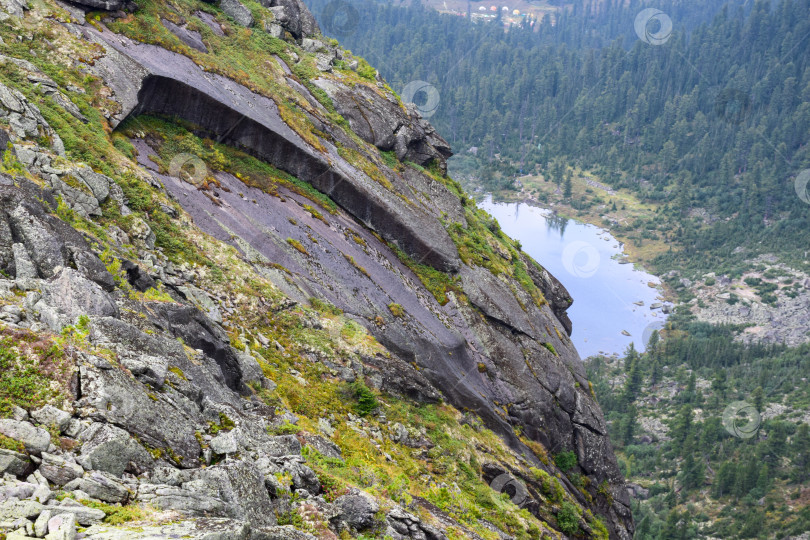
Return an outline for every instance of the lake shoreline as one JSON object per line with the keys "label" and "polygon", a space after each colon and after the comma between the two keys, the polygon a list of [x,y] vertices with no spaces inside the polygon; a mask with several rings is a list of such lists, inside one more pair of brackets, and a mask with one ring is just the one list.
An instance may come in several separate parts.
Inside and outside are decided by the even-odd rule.
{"label": "lake shoreline", "polygon": [[[664,292],[663,284],[659,277],[644,270],[641,265],[624,263],[628,258],[624,250],[625,243],[613,236],[609,228],[561,215],[551,208],[544,207],[532,200],[506,200],[490,194],[477,201],[478,205],[498,220],[505,233],[521,242],[524,251],[553,273],[568,289],[575,301],[568,313],[574,323],[572,338],[582,358],[602,354],[607,355],[622,354],[631,341],[638,350],[643,349],[652,326],[661,327],[672,307]],[[606,305],[611,312],[604,317]],[[582,259],[578,264],[573,257]]]}

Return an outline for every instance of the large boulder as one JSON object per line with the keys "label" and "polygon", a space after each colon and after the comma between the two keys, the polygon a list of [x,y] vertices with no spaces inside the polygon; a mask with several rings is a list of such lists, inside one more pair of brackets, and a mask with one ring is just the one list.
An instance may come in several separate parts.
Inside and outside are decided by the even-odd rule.
{"label": "large boulder", "polygon": [[119,477],[127,472],[138,474],[154,466],[154,459],[149,452],[124,430],[109,424],[93,423],[81,433],[82,446],[80,460],[87,468],[106,472]]}
{"label": "large boulder", "polygon": [[[197,427],[206,423],[201,414],[199,405],[174,392],[154,393],[123,370],[114,368],[97,361],[98,366],[90,363],[81,365],[79,371],[83,397],[77,402],[79,414],[88,418],[114,424],[135,436],[159,456],[168,455],[180,466],[189,467],[198,465],[201,448],[196,435]],[[120,471],[120,462],[116,462],[112,472]]]}
{"label": "large boulder", "polygon": [[297,39],[308,37],[320,33],[320,29],[313,15],[301,0],[261,0],[262,5],[270,9],[278,23]]}
{"label": "large boulder", "polygon": [[238,0],[220,0],[220,8],[238,24],[245,27],[251,27],[254,23],[254,19],[250,10]]}
{"label": "large boulder", "polygon": [[7,473],[16,476],[22,476],[29,470],[31,463],[28,457],[24,454],[13,451],[12,450],[0,449],[0,475]]}
{"label": "large boulder", "polygon": [[38,455],[47,450],[51,443],[51,439],[50,434],[46,430],[34,426],[27,422],[10,419],[0,419],[0,434],[20,442],[24,445],[26,450],[34,454]]}
{"label": "large boulder", "polygon": [[74,462],[71,456],[70,460],[58,455],[42,452],[42,462],[39,469],[40,474],[49,481],[58,486],[62,486],[73,480],[81,477],[84,473],[83,468]]}
{"label": "large boulder", "polygon": [[[85,277],[108,292],[114,288],[114,279],[80,233],[58,218],[50,214],[47,205],[51,211],[57,208],[53,193],[23,179],[17,179],[18,185],[9,177],[0,174],[0,266],[11,275],[17,276],[18,270],[22,279],[43,278],[52,278],[60,267],[73,265]],[[36,274],[32,273],[32,264]]]}
{"label": "large boulder", "polygon": [[130,492],[127,487],[110,474],[99,471],[92,471],[81,478],[77,478],[69,482],[63,486],[63,491],[69,491],[80,490],[95,499],[110,503],[126,503],[130,496]]}
{"label": "large boulder", "polygon": [[276,517],[263,478],[252,464],[244,461],[226,461],[221,464],[203,469],[188,470],[177,479],[182,482],[177,486],[142,486],[138,495],[139,499],[161,509],[172,510],[191,515],[217,515],[248,522],[257,527],[276,525]]}
{"label": "large boulder", "polygon": [[348,526],[357,531],[365,530],[374,526],[376,522],[375,516],[379,509],[379,505],[375,499],[367,493],[357,490],[353,490],[352,492],[337,498],[334,504],[339,510],[339,514],[336,519],[345,522]]}

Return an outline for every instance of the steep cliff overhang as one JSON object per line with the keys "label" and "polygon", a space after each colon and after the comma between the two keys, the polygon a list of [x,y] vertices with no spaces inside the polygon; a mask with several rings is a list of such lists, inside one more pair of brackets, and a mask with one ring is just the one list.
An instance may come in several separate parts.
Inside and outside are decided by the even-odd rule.
{"label": "steep cliff overhang", "polygon": [[[138,160],[188,212],[201,230],[236,247],[290,297],[304,303],[310,296],[325,299],[365,326],[387,348],[409,364],[459,409],[475,413],[531,465],[544,466],[526,443],[540,442],[551,455],[570,448],[576,451],[582,471],[597,485],[604,481],[611,485],[611,504],[605,499],[611,530],[633,530],[626,494],[599,408],[589,391],[582,365],[568,336],[571,327],[564,310],[572,303],[564,287],[540,267],[525,261],[532,279],[549,302],[536,302],[517,281],[481,267],[461,265],[453,242],[438,219],[441,214],[451,223],[465,223],[465,212],[456,194],[417,168],[404,166],[399,185],[390,190],[347,162],[327,139],[315,148],[284,122],[274,99],[257,94],[230,79],[206,72],[186,56],[84,25],[70,27],[101,46],[105,51],[92,68],[114,92],[122,110],[112,118],[114,124],[146,114],[180,118],[199,134],[242,149],[307,182],[332,198],[342,209],[320,221],[305,213],[306,200],[296,200],[297,194],[281,189],[282,198],[245,185],[227,170],[213,173],[223,189],[208,194],[181,179],[165,176],[148,155],[157,150],[144,139],[135,140]],[[448,302],[440,304],[421,284],[419,278],[391,252],[390,243],[398,245],[417,262],[456,273],[464,294],[448,293]],[[375,127],[367,134],[371,144],[386,146],[388,140],[376,140],[381,131]],[[289,238],[309,242],[306,253],[289,247]],[[288,274],[278,277],[264,265],[286,268]],[[566,489],[584,505],[588,502],[572,485]],[[405,316],[392,316],[391,303],[401,306]],[[297,226],[306,222],[306,234]]]}
{"label": "steep cliff overhang", "polygon": [[103,46],[109,54],[98,60],[94,69],[114,91],[123,111],[112,119],[116,125],[125,119],[144,114],[155,114],[179,118],[196,126],[208,137],[242,149],[294,176],[305,180],[327,195],[356,219],[399,247],[414,259],[444,272],[456,272],[460,264],[457,249],[438,219],[420,207],[403,203],[400,197],[347,162],[330,142],[322,140],[324,151],[312,147],[283,121],[273,100],[253,92],[228,78],[206,72],[186,57],[159,47],[135,42],[121,35],[86,27],[77,27],[88,38]]}

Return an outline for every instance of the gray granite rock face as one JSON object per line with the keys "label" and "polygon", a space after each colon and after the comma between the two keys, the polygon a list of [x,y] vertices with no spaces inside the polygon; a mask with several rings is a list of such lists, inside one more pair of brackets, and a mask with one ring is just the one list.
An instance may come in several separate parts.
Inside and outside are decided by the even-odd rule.
{"label": "gray granite rock face", "polygon": [[118,308],[113,299],[97,284],[91,281],[75,270],[68,268],[62,268],[57,275],[47,282],[43,290],[42,299],[37,304],[37,308],[44,322],[55,331],[60,331],[64,326],[77,324],[81,316],[118,316]]}
{"label": "gray granite rock face", "polygon": [[[101,44],[109,54],[98,60],[95,70],[115,91],[123,107],[119,121],[129,115],[150,114],[177,116],[195,124],[213,136],[225,136],[224,142],[243,148],[296,177],[305,179],[321,192],[325,193],[356,218],[408,253],[415,259],[445,271],[455,271],[460,266],[455,246],[437,218],[426,209],[413,205],[403,205],[400,198],[345,160],[328,141],[321,141],[327,150],[325,154],[312,147],[282,121],[274,101],[252,93],[246,88],[226,78],[204,72],[188,58],[155,46],[138,44],[122,36],[89,28],[82,28],[88,37]],[[122,70],[122,66],[133,65],[138,68]]]}
{"label": "gray granite rock face", "polygon": [[0,183],[0,262],[8,274],[16,275],[15,254],[19,256],[20,278],[28,280],[38,278],[48,279],[55,276],[57,269],[71,265],[75,266],[79,274],[105,291],[113,290],[114,280],[98,257],[90,248],[83,236],[65,223],[49,213],[41,201],[45,201],[53,210],[57,207],[52,193],[36,188],[32,184],[22,183],[18,186],[11,181],[7,184]]}
{"label": "gray granite rock face", "polygon": [[304,38],[315,35],[320,33],[320,29],[314,17],[301,0],[261,0],[262,5],[270,9],[274,15],[277,22],[297,39]]}
{"label": "gray granite rock face", "polygon": [[155,460],[127,431],[109,424],[94,423],[81,433],[82,445],[80,459],[89,469],[103,471],[118,477],[122,476],[125,472],[138,473],[151,469],[154,465]]}
{"label": "gray granite rock face", "polygon": [[220,8],[239,25],[245,27],[251,27],[255,21],[250,10],[238,0],[220,0]]}
{"label": "gray granite rock face", "polygon": [[380,91],[361,84],[351,87],[330,79],[315,79],[315,84],[326,92],[332,99],[339,113],[348,120],[353,131],[364,140],[385,151],[394,151],[399,160],[410,161],[426,166],[436,161],[446,173],[445,160],[452,155],[449,144],[426,122],[421,121],[420,117],[412,111],[405,112],[392,95],[382,96]]}

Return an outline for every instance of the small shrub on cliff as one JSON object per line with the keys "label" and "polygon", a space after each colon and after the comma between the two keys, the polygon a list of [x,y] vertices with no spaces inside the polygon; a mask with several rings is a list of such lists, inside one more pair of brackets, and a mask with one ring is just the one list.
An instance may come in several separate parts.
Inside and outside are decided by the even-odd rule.
{"label": "small shrub on cliff", "polygon": [[567,472],[577,466],[578,463],[576,455],[573,451],[566,451],[558,454],[554,457],[554,461],[558,468],[563,472]]}
{"label": "small shrub on cliff", "polygon": [[362,416],[366,416],[375,410],[380,405],[375,396],[361,379],[357,379],[352,383],[351,388],[354,397],[357,401],[356,408],[357,412]]}
{"label": "small shrub on cliff", "polygon": [[572,535],[579,530],[580,510],[576,505],[566,501],[562,504],[562,508],[557,515],[557,522],[560,530],[567,535]]}
{"label": "small shrub on cliff", "polygon": [[394,303],[392,303],[388,305],[388,307],[391,312],[393,316],[400,318],[404,316],[404,310],[402,306],[398,304]]}
{"label": "small shrub on cliff", "polygon": [[309,255],[309,254],[305,247],[298,241],[294,239],[288,237],[287,242],[287,243],[300,252],[305,255]]}

